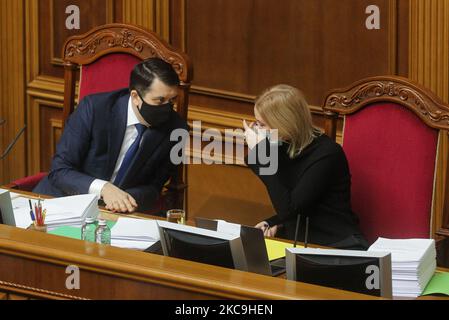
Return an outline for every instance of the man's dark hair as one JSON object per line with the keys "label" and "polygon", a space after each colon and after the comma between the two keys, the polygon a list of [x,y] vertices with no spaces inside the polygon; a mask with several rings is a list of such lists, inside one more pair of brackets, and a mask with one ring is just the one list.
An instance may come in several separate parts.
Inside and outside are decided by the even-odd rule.
{"label": "man's dark hair", "polygon": [[159,58],[150,58],[136,65],[132,71],[130,77],[130,84],[129,86],[130,90],[136,90],[140,95],[145,95],[151,86],[155,78],[157,78],[165,84],[169,86],[178,86],[180,82],[178,75],[173,68],[172,65]]}

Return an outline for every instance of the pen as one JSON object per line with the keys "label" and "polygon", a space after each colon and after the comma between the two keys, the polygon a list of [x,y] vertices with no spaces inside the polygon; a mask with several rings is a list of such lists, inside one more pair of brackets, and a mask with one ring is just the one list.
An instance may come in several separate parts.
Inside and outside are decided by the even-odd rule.
{"label": "pen", "polygon": [[33,213],[33,210],[31,201],[29,198],[30,213],[31,218],[34,223],[35,221],[35,217]]}
{"label": "pen", "polygon": [[38,204],[34,203],[34,211],[36,222],[37,224],[38,218],[37,205]]}
{"label": "pen", "polygon": [[39,225],[39,216],[36,202],[34,205],[35,218],[36,220],[36,225]]}
{"label": "pen", "polygon": [[43,226],[43,222],[42,209],[41,204],[39,204],[38,208],[39,212],[40,222],[40,226]]}
{"label": "pen", "polygon": [[39,209],[41,221],[41,225],[42,227],[44,223],[43,220],[43,216],[42,205],[40,199],[39,200]]}

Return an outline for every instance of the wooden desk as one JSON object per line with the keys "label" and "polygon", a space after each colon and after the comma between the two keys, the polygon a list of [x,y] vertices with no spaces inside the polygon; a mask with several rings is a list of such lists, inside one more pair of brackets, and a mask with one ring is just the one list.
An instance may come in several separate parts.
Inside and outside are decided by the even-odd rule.
{"label": "wooden desk", "polygon": [[[151,254],[92,243],[1,225],[0,230],[0,292],[11,292],[32,297],[56,299],[227,299],[372,299],[373,297],[270,277],[212,266]],[[65,272],[68,265],[77,265],[80,270],[80,290],[68,290],[65,285],[68,276]]]}
{"label": "wooden desk", "polygon": [[[276,278],[213,266],[167,257],[76,240],[4,225],[0,225],[0,292],[7,292],[32,298],[61,299],[378,299],[375,297]],[[73,265],[80,269],[80,290],[70,290],[66,288],[66,281],[70,274],[66,274],[66,268]],[[107,213],[101,213],[110,219],[116,219],[118,215]]]}

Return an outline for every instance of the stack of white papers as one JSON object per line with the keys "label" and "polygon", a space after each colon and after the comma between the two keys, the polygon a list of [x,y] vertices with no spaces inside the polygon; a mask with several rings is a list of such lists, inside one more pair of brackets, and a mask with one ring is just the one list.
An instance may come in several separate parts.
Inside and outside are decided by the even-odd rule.
{"label": "stack of white papers", "polygon": [[396,240],[379,238],[367,251],[382,251],[391,252],[392,258],[392,276],[393,296],[401,297],[415,297],[420,296],[423,291],[434,274],[436,269],[436,254],[435,243],[433,239],[412,239]]}
{"label": "stack of white papers", "polygon": [[[78,227],[82,225],[86,217],[97,217],[98,213],[98,205],[97,196],[92,194],[83,194],[85,195],[80,195],[57,198],[51,199],[41,200],[42,208],[47,210],[45,222],[49,230],[62,226],[76,226]],[[23,228],[28,228],[32,223],[28,198],[14,194],[11,196],[16,227]],[[32,200],[33,208],[37,200]]]}
{"label": "stack of white papers", "polygon": [[120,217],[117,222],[111,230],[111,245],[123,248],[127,248],[144,250],[160,240],[159,230],[156,220],[149,220]]}

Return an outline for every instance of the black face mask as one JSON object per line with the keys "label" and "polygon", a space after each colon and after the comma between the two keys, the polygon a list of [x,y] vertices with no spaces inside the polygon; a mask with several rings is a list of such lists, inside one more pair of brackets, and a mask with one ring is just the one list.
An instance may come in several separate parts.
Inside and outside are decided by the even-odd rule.
{"label": "black face mask", "polygon": [[138,94],[143,102],[141,107],[139,111],[144,120],[153,127],[157,127],[163,124],[169,120],[171,113],[173,109],[173,104],[169,102],[165,104],[161,105],[151,105],[146,103],[139,93]]}

